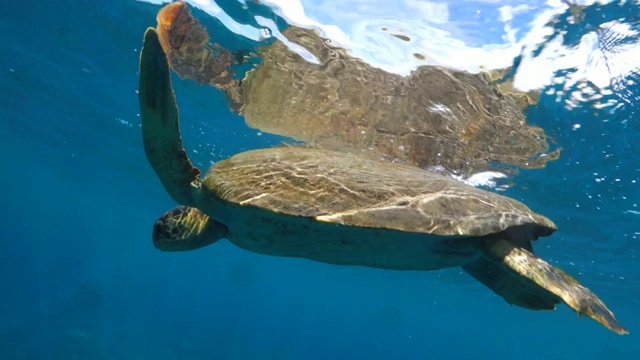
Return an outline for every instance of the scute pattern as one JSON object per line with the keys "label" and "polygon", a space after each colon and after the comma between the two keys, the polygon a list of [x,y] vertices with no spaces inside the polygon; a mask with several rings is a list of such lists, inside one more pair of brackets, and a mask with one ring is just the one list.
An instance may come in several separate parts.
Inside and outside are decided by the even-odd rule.
{"label": "scute pattern", "polygon": [[313,217],[320,221],[356,226],[385,228],[442,235],[469,235],[478,236],[498,232],[517,225],[536,224],[537,235],[547,235],[555,230],[555,225],[549,219],[533,212],[522,203],[494,193],[474,188],[456,180],[439,174],[404,165],[381,161],[375,161],[327,150],[283,147],[274,149],[258,150],[241,153],[213,165],[204,180],[204,186],[213,195],[229,202],[255,206],[290,215]]}

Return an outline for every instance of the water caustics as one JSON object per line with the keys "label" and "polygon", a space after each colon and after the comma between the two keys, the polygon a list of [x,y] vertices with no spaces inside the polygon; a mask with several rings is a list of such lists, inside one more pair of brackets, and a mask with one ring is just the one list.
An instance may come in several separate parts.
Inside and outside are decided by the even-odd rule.
{"label": "water caustics", "polygon": [[[275,26],[271,31],[280,40],[258,48],[257,52],[261,62],[241,80],[233,79],[231,65],[235,65],[242,55],[208,43],[208,32],[189,14],[178,15],[165,11],[159,15],[159,22],[169,29],[172,44],[165,43],[173,68],[180,76],[211,84],[225,91],[234,109],[243,115],[250,126],[305,142],[311,145],[341,150],[370,151],[377,156],[422,167],[452,171],[459,178],[487,169],[487,164],[492,163],[528,168],[543,167],[547,161],[558,159],[558,148],[550,151],[547,136],[542,129],[528,125],[522,111],[528,105],[537,101],[537,93],[516,91],[512,80],[500,83],[500,78],[509,73],[510,69],[493,69],[476,73],[433,65],[421,65],[406,76],[383,70],[347,53],[348,49],[335,47],[333,39],[324,39],[314,31],[291,25],[280,34]],[[484,171],[469,182],[489,185],[492,178],[505,176],[495,171]],[[395,33],[393,37],[409,42],[409,37]],[[413,53],[414,58],[427,59],[423,54]],[[306,55],[297,57],[298,49],[304,49]],[[240,26],[236,23],[232,28],[237,30]],[[171,16],[181,16],[177,21]],[[256,23],[267,23],[264,19]]]}
{"label": "water caustics", "polygon": [[[638,14],[639,1],[585,0],[530,0],[493,2],[478,0],[465,0],[461,2],[405,0],[391,3],[383,0],[366,1],[272,0],[249,1],[236,0],[246,6],[254,2],[271,6],[274,13],[289,24],[308,29],[316,29],[323,38],[330,39],[333,45],[346,49],[348,54],[386,71],[407,76],[420,65],[439,65],[474,73],[506,68],[513,65],[514,59],[521,57],[520,64],[526,68],[526,73],[515,73],[514,86],[521,91],[540,90],[554,83],[555,74],[566,69],[577,68],[570,78],[570,82],[589,81],[602,88],[612,85],[612,80],[635,74],[639,71],[639,65],[629,60],[640,53],[640,46],[628,40],[636,39],[640,33]],[[253,17],[260,27],[238,23],[212,0],[188,0],[187,2],[221,21],[230,31],[256,41],[262,41],[270,37],[284,39],[273,20],[257,15]],[[622,11],[630,16],[623,18],[601,16],[589,20],[591,30],[574,39],[565,38],[566,28],[558,23],[579,24],[591,10],[603,15],[608,7],[628,7]],[[292,45],[291,50],[301,52],[305,58],[314,61],[304,50]],[[136,0],[157,4],[171,2],[159,0]]]}

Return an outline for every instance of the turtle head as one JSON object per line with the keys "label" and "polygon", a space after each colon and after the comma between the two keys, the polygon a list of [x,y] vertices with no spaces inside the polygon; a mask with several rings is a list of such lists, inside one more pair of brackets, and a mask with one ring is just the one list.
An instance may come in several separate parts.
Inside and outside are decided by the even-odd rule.
{"label": "turtle head", "polygon": [[170,252],[194,250],[211,244],[223,238],[228,237],[228,231],[226,227],[195,208],[183,206],[179,206],[162,215],[154,224],[153,233],[153,242],[155,247],[160,250]]}

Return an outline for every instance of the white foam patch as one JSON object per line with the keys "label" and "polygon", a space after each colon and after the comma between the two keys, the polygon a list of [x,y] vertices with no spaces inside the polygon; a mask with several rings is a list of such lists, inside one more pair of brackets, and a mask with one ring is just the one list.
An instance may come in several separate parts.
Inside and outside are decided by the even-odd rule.
{"label": "white foam patch", "polygon": [[483,186],[493,188],[497,186],[495,179],[504,178],[508,175],[499,172],[493,171],[486,171],[473,174],[466,178],[457,175],[453,175],[454,178],[474,187],[479,187]]}
{"label": "white foam patch", "polygon": [[[615,53],[605,54],[599,46],[599,40],[596,33],[590,32],[583,36],[577,46],[570,48],[563,45],[564,37],[560,36],[546,43],[541,53],[534,57],[532,51],[524,51],[520,67],[536,76],[515,75],[514,86],[524,90],[539,89],[553,83],[554,74],[557,70],[574,68],[578,70],[562,78],[564,89],[569,89],[578,83],[585,80],[602,89],[610,86],[611,79],[623,77],[638,70],[640,54],[640,44],[626,44],[616,47]],[[628,26],[615,20],[601,25],[601,28],[622,35],[629,35],[636,34]]]}

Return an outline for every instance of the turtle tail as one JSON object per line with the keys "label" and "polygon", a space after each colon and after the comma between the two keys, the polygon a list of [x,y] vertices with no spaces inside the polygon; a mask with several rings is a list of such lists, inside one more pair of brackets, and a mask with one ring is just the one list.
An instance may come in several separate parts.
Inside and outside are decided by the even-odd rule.
{"label": "turtle tail", "polygon": [[575,279],[560,269],[553,266],[535,255],[524,247],[517,246],[505,239],[499,238],[489,238],[484,245],[484,256],[462,267],[468,273],[507,301],[511,304],[534,310],[553,310],[558,303],[563,302],[579,314],[584,314],[616,333],[621,334],[628,334],[627,330],[617,321],[614,315],[594,293],[582,285]]}
{"label": "turtle tail", "polygon": [[194,250],[214,243],[220,239],[228,237],[228,231],[226,227],[195,208],[183,206],[179,206],[162,215],[154,224],[153,233],[153,242],[155,247],[160,250],[169,252]]}
{"label": "turtle tail", "polygon": [[200,170],[192,165],[183,147],[179,125],[178,109],[171,82],[170,73],[165,53],[160,45],[157,33],[154,28],[148,28],[144,36],[144,42],[140,57],[139,82],[139,101],[141,109],[141,115],[143,142],[146,155],[149,162],[172,199],[181,205],[195,206],[194,194],[200,189]]}

